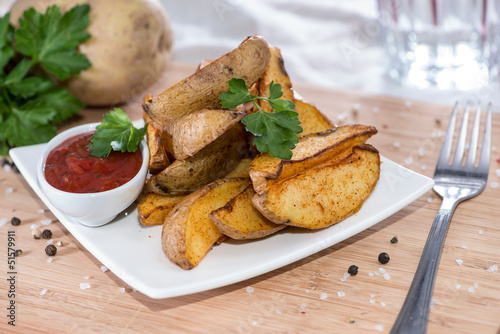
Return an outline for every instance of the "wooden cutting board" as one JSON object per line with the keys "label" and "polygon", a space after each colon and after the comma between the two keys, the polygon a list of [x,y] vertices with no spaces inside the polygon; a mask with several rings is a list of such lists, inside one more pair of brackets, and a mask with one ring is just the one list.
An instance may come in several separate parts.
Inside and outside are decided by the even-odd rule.
{"label": "wooden cutting board", "polygon": [[[430,192],[397,213],[364,232],[305,259],[252,279],[206,292],[171,299],[153,300],[128,287],[110,271],[101,272],[101,265],[46,209],[20,174],[0,168],[0,219],[16,216],[22,219],[22,225],[14,227],[8,223],[0,227],[1,253],[0,305],[4,313],[0,321],[0,333],[257,333],[269,332],[290,333],[388,333],[406,296],[432,221],[441,201],[434,193]],[[483,194],[460,205],[455,214],[447,236],[439,268],[427,333],[497,333],[500,326],[500,272],[493,269],[500,264],[500,188],[494,188],[500,181],[498,174],[500,153],[500,117],[496,113],[493,118],[493,145],[499,145],[493,150],[489,184]],[[306,100],[314,102],[334,123],[343,124],[353,122],[377,126],[379,133],[369,141],[386,157],[424,175],[432,176],[451,108],[415,101],[315,87],[298,83],[294,86]],[[8,309],[10,284],[7,280],[7,245],[8,231],[15,231],[15,244],[25,253],[15,261],[17,273],[15,284],[16,327],[8,326]],[[51,264],[43,251],[46,242],[32,239],[30,225],[47,219],[54,220],[50,226],[54,242],[62,241],[63,245]],[[172,64],[160,84],[150,91],[157,93],[194,71],[194,65]],[[76,118],[62,126],[61,130],[82,123],[100,121],[106,109],[87,109]],[[141,117],[140,97],[121,107],[134,119]],[[391,261],[383,267],[391,278],[387,279],[379,271],[378,254],[384,251],[390,255]],[[343,280],[343,275],[352,263],[359,267],[359,274]],[[80,290],[80,283],[90,283],[91,289]],[[395,244],[389,242],[395,235],[400,241]]]}

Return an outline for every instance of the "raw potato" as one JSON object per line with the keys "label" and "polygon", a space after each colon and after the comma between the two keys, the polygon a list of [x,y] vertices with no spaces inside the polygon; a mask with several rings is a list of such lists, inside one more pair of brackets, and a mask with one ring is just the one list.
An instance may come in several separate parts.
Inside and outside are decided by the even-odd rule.
{"label": "raw potato", "polygon": [[140,222],[145,225],[162,225],[164,222],[167,215],[185,196],[179,195],[178,196],[172,195],[161,195],[150,193],[149,195],[148,193],[137,207],[138,215]]}
{"label": "raw potato", "polygon": [[354,147],[351,155],[340,161],[336,159],[308,170],[291,178],[281,181],[267,188],[265,192],[255,195],[252,202],[258,210],[268,219],[278,224],[284,224],[311,229],[317,229],[326,227],[336,223],[356,213],[373,190],[379,178],[380,170],[380,157],[378,151],[371,146],[364,144]]}
{"label": "raw potato", "polygon": [[159,124],[158,124],[151,119],[144,113],[144,119],[147,124],[147,132],[146,136],[149,150],[149,169],[150,173],[155,174],[165,169],[170,163],[170,161],[164,147],[164,142],[162,138],[163,131]]}
{"label": "raw potato", "polygon": [[249,179],[222,179],[214,182],[185,197],[167,216],[162,231],[162,242],[163,248],[166,254],[171,261],[183,269],[191,269],[197,266],[209,250],[223,235],[209,218],[209,214],[213,211],[223,206],[249,185]]}
{"label": "raw potato", "polygon": [[307,169],[327,161],[338,155],[346,157],[350,153],[353,146],[363,143],[373,135],[377,133],[376,128],[371,126],[356,125],[343,126],[323,132],[311,134],[301,138],[300,141],[292,151],[293,153],[292,159],[286,160],[275,158],[266,153],[258,156],[252,161],[249,173],[253,183],[254,188],[257,193],[262,193],[269,186],[279,180],[287,178],[300,173]]}
{"label": "raw potato", "polygon": [[257,210],[253,207],[252,202],[255,192],[252,186],[250,185],[234,198],[229,201],[226,205],[212,212],[209,216],[213,223],[218,227],[219,231],[230,238],[243,240],[246,239],[255,239],[265,237],[283,229],[288,225],[276,224],[270,221],[266,218]]}
{"label": "raw potato", "polygon": [[236,167],[247,151],[246,131],[240,122],[236,124],[213,142],[205,147],[193,156],[183,160],[176,160],[172,164],[162,171],[150,178],[150,188],[157,193],[176,194],[187,194],[217,179],[224,177]]}
{"label": "raw potato", "polygon": [[167,124],[166,129],[166,136],[170,136],[169,140],[171,143],[173,156],[180,161],[194,155],[240,121],[246,114],[242,107],[240,111],[224,109],[204,109],[185,116],[172,123]]}
{"label": "raw potato", "polygon": [[182,80],[164,91],[159,95],[145,102],[142,107],[152,119],[164,125],[191,113],[203,109],[216,109],[220,108],[219,94],[228,91],[228,82],[233,78],[240,78],[245,80],[247,87],[251,87],[263,73],[269,61],[269,48],[264,39],[259,36],[252,36],[243,41],[237,48],[204,66],[190,76]]}
{"label": "raw potato", "polygon": [[78,47],[79,51],[87,56],[92,64],[90,68],[71,78],[65,83],[72,94],[89,106],[104,106],[115,105],[142,94],[153,84],[159,80],[169,61],[172,42],[172,33],[168,18],[160,2],[156,0],[105,0],[18,0],[11,9],[11,22],[17,25],[18,19],[26,9],[33,7],[38,11],[45,12],[47,7],[57,4],[63,13],[78,4],[89,4],[91,8],[89,16],[90,22],[87,31],[93,36]]}

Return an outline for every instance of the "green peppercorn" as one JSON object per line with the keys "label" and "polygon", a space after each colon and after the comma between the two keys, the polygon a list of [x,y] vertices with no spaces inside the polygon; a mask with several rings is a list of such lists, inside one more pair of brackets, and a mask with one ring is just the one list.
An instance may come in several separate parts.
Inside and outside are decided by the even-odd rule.
{"label": "green peppercorn", "polygon": [[56,246],[52,245],[48,245],[45,249],[45,252],[48,256],[52,256],[56,255],[57,251],[57,250]]}
{"label": "green peppercorn", "polygon": [[348,269],[348,273],[352,276],[354,276],[358,274],[358,266],[354,265],[351,265]]}
{"label": "green peppercorn", "polygon": [[389,241],[393,244],[398,243],[398,238],[399,237],[395,236]]}
{"label": "green peppercorn", "polygon": [[48,239],[52,238],[52,234],[51,230],[47,229],[45,229],[43,230],[41,235],[43,239]]}
{"label": "green peppercorn", "polygon": [[383,253],[380,253],[378,257],[378,261],[382,264],[384,264],[388,263],[390,259],[389,255],[385,252],[381,252]]}
{"label": "green peppercorn", "polygon": [[21,221],[18,217],[13,217],[11,220],[11,224],[15,226],[16,226],[20,225]]}

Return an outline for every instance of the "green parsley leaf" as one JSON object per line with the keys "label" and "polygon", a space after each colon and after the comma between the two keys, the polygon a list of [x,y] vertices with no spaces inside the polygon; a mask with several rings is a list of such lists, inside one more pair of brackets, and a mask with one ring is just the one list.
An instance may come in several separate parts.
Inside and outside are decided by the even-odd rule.
{"label": "green parsley leaf", "polygon": [[104,115],[104,120],[97,128],[91,139],[91,144],[88,146],[92,156],[99,157],[107,157],[112,150],[124,152],[132,152],[136,151],[140,142],[144,137],[146,133],[146,126],[140,129],[135,128],[127,115],[120,108],[115,108],[114,110]]}
{"label": "green parsley leaf", "polygon": [[80,110],[84,108],[84,104],[64,88],[60,87],[52,90],[40,96],[39,100],[45,102],[50,105],[55,112],[56,112],[52,121],[58,123],[76,114]]}
{"label": "green parsley leaf", "polygon": [[[299,141],[297,134],[301,133],[303,130],[298,119],[298,113],[293,110],[295,104],[288,100],[281,99],[283,93],[280,84],[271,83],[269,88],[270,92],[269,98],[255,96],[251,94],[242,79],[231,79],[229,82],[229,92],[222,93],[219,97],[221,104],[224,108],[234,108],[243,103],[252,102],[257,107],[257,112],[246,116],[240,121],[245,125],[247,130],[255,136],[253,142],[261,153],[269,152],[271,156],[282,159],[291,159],[293,154],[291,151]],[[265,112],[256,102],[257,99],[269,102],[275,112],[271,113]]]}
{"label": "green parsley leaf", "polygon": [[242,104],[255,100],[256,96],[252,95],[249,91],[244,80],[240,79],[232,78],[228,84],[229,88],[229,92],[225,92],[220,95],[219,98],[221,100],[221,104],[223,108],[233,109]]}
{"label": "green parsley leaf", "polygon": [[76,6],[62,16],[58,7],[54,5],[48,8],[45,14],[38,13],[32,8],[24,12],[23,16],[19,20],[19,28],[15,34],[16,47],[19,52],[24,55],[32,58],[32,64],[38,63],[48,72],[55,75],[59,80],[63,80],[88,68],[91,64],[84,55],[76,53],[76,49],[77,45],[90,37],[85,31],[89,23],[88,14],[90,10],[90,5],[82,5]]}
{"label": "green parsley leaf", "polygon": [[40,76],[32,76],[24,79],[18,83],[10,84],[8,88],[9,91],[12,95],[23,98],[28,98],[34,96],[38,94],[44,93],[54,86],[53,81],[48,78]]}
{"label": "green parsley leaf", "polygon": [[1,18],[0,19],[0,77],[3,73],[3,70],[6,65],[14,55],[14,51],[11,45],[12,39],[13,27],[9,24],[10,16],[9,12],[8,14]]}
{"label": "green parsley leaf", "polygon": [[26,59],[22,59],[13,69],[6,77],[4,81],[4,85],[9,86],[9,85],[18,83],[25,77],[29,70],[31,66],[30,60]]}

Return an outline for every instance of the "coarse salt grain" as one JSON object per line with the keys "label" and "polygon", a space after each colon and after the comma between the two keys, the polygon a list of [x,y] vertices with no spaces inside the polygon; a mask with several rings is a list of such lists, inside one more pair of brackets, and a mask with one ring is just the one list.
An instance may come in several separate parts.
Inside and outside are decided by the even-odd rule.
{"label": "coarse salt grain", "polygon": [[499,177],[500,177],[500,169],[496,169],[495,172],[496,176]]}
{"label": "coarse salt grain", "polygon": [[421,146],[418,150],[418,154],[421,156],[424,156],[425,155],[425,151]]}
{"label": "coarse salt grain", "polygon": [[375,326],[374,329],[380,332],[382,332],[384,329],[383,325],[379,324]]}
{"label": "coarse salt grain", "polygon": [[456,287],[456,289],[461,289],[461,285],[459,284],[457,284]]}
{"label": "coarse salt grain", "polygon": [[0,226],[4,226],[8,221],[8,220],[7,218],[3,218],[1,219],[0,220]]}
{"label": "coarse salt grain", "polygon": [[377,297],[375,296],[377,295],[373,294],[369,296],[372,298]]}
{"label": "coarse salt grain", "polygon": [[431,133],[431,137],[435,138],[439,138],[444,136],[444,132],[442,131],[434,131]]}
{"label": "coarse salt grain", "polygon": [[495,264],[491,266],[486,270],[489,272],[494,272],[498,270],[498,266],[499,265]]}
{"label": "coarse salt grain", "polygon": [[7,163],[7,165],[6,163],[3,167],[6,172],[10,172],[12,170],[12,166],[11,165]]}
{"label": "coarse salt grain", "polygon": [[53,243],[53,239],[49,239],[49,241],[48,239],[46,243],[50,245],[51,244]]}
{"label": "coarse salt grain", "polygon": [[372,304],[375,304],[375,300],[371,299],[368,301]]}
{"label": "coarse salt grain", "polygon": [[475,290],[474,286],[472,286],[468,288],[468,292],[472,293],[476,291]]}
{"label": "coarse salt grain", "polygon": [[337,295],[338,293],[338,297],[344,297],[345,295],[346,294],[342,291],[338,291]]}
{"label": "coarse salt grain", "polygon": [[45,226],[49,225],[53,222],[52,221],[51,219],[44,219],[46,220],[41,220],[40,223]]}
{"label": "coarse salt grain", "polygon": [[482,230],[478,230],[478,234],[480,234],[480,235],[484,233],[484,231]]}
{"label": "coarse salt grain", "polygon": [[342,277],[341,279],[340,277],[340,281],[345,282],[346,280],[346,279]]}
{"label": "coarse salt grain", "polygon": [[246,292],[249,293],[253,293],[254,292],[254,288],[249,286],[249,287],[246,288]]}
{"label": "coarse salt grain", "polygon": [[46,211],[43,209],[39,209],[35,212],[39,213],[43,213]]}
{"label": "coarse salt grain", "polygon": [[52,257],[49,257],[47,260],[48,263],[51,263],[53,261]]}
{"label": "coarse salt grain", "polygon": [[437,299],[435,298],[431,298],[430,304],[430,308],[434,308],[437,302]]}
{"label": "coarse salt grain", "polygon": [[31,229],[36,229],[40,227],[38,224],[33,224],[29,227],[31,227]]}
{"label": "coarse salt grain", "polygon": [[427,197],[427,202],[430,203],[434,202],[433,201],[433,198],[429,197],[428,199]]}
{"label": "coarse salt grain", "polygon": [[85,289],[89,289],[91,287],[89,283],[80,283],[80,289],[85,290]]}
{"label": "coarse salt grain", "polygon": [[378,114],[379,112],[379,108],[378,107],[374,107],[372,110],[373,113]]}
{"label": "coarse salt grain", "polygon": [[405,163],[409,165],[411,165],[413,162],[413,158],[411,157],[409,157],[405,159]]}
{"label": "coarse salt grain", "polygon": [[342,112],[344,113],[339,114],[337,118],[338,118],[339,121],[343,121],[344,120],[348,117],[348,113],[346,112]]}
{"label": "coarse salt grain", "polygon": [[405,104],[406,107],[409,108],[410,108],[412,104],[411,103],[410,101],[406,101]]}
{"label": "coarse salt grain", "polygon": [[253,321],[252,324],[253,326],[257,326],[258,324],[258,322],[257,321]]}
{"label": "coarse salt grain", "polygon": [[378,272],[382,274],[386,273],[386,270],[384,268],[380,267],[378,270]]}
{"label": "coarse salt grain", "polygon": [[391,277],[390,276],[388,273],[384,273],[383,277],[387,280],[390,280]]}
{"label": "coarse salt grain", "polygon": [[48,290],[49,289],[43,289],[40,293],[41,296],[45,295]]}
{"label": "coarse salt grain", "polygon": [[124,215],[127,216],[128,216],[128,212],[125,212]]}
{"label": "coarse salt grain", "polygon": [[308,293],[311,291],[308,289],[306,289],[305,292]]}
{"label": "coarse salt grain", "polygon": [[374,275],[374,273],[371,272],[367,274],[370,276],[371,277],[375,276]]}
{"label": "coarse salt grain", "polygon": [[377,271],[375,271],[374,274],[378,276],[381,274]]}
{"label": "coarse salt grain", "polygon": [[421,170],[424,171],[426,170],[426,166],[424,163],[421,167]]}
{"label": "coarse salt grain", "polygon": [[380,302],[380,305],[383,307],[387,306],[386,305],[386,303],[384,302]]}
{"label": "coarse salt grain", "polygon": [[474,288],[478,288],[478,283],[477,282],[473,284]]}
{"label": "coarse salt grain", "polygon": [[401,147],[401,143],[399,142],[394,142],[393,145],[393,147],[397,148]]}
{"label": "coarse salt grain", "polygon": [[347,272],[343,274],[343,278],[346,279],[350,277],[351,275]]}
{"label": "coarse salt grain", "polygon": [[352,109],[358,111],[360,110],[360,105],[359,103],[355,103],[354,105],[353,103]]}
{"label": "coarse salt grain", "polygon": [[467,247],[464,243],[461,247],[464,249],[467,249]]}
{"label": "coarse salt grain", "polygon": [[301,304],[300,307],[300,309],[304,310],[306,308],[306,304]]}
{"label": "coarse salt grain", "polygon": [[463,260],[459,259],[458,260],[457,258],[456,263],[461,266],[463,264]]}
{"label": "coarse salt grain", "polygon": [[275,314],[281,314],[283,313],[279,310],[274,311],[277,313]]}
{"label": "coarse salt grain", "polygon": [[491,188],[494,189],[498,188],[499,184],[498,182],[492,182],[490,185]]}
{"label": "coarse salt grain", "polygon": [[120,293],[125,293],[125,288],[124,287],[120,287],[119,290]]}
{"label": "coarse salt grain", "polygon": [[6,194],[10,194],[13,193],[14,189],[12,188],[6,188],[5,191]]}
{"label": "coarse salt grain", "polygon": [[322,300],[326,300],[328,298],[328,294],[326,293],[321,293],[320,298]]}
{"label": "coarse salt grain", "polygon": [[89,278],[88,274],[87,276],[84,276],[83,279],[88,280]]}
{"label": "coarse salt grain", "polygon": [[108,271],[108,268],[106,266],[102,265],[100,269],[101,269],[102,272],[104,272]]}

